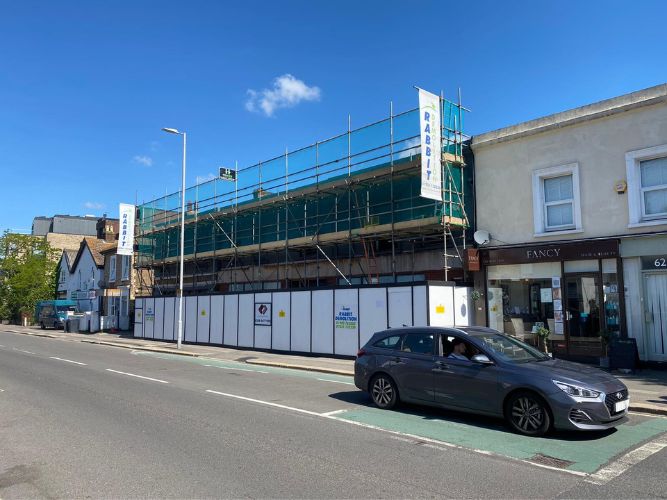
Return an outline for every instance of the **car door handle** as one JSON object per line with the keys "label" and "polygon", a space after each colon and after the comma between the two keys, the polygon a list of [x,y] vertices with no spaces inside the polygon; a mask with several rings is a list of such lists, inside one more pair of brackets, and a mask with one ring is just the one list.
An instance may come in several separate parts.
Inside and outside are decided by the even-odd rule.
{"label": "car door handle", "polygon": [[446,363],[442,361],[436,361],[435,363],[436,367],[432,370],[435,371],[442,371],[447,370],[449,369],[449,365]]}
{"label": "car door handle", "polygon": [[398,364],[402,364],[404,363],[403,359],[397,356],[396,358],[395,356],[394,362]]}

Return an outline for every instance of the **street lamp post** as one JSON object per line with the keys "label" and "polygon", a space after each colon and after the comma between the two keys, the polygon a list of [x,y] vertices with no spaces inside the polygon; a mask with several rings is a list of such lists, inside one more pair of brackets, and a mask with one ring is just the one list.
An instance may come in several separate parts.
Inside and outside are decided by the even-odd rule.
{"label": "street lamp post", "polygon": [[184,265],[184,248],[185,226],[185,191],[186,169],[186,133],[173,128],[162,128],[162,130],[169,133],[183,136],[182,174],[181,224],[180,247],[180,266],[179,291],[178,289],[179,301],[178,329],[177,340],[177,349],[181,349],[183,334],[183,287]]}

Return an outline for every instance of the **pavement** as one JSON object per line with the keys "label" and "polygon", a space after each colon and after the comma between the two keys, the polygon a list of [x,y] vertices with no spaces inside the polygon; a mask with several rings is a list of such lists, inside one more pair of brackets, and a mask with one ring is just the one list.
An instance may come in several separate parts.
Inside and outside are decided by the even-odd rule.
{"label": "pavement", "polygon": [[[135,338],[126,332],[116,333],[101,332],[97,333],[66,333],[60,330],[42,330],[38,327],[24,327],[16,325],[0,325],[0,331],[4,331],[105,345],[142,351],[175,354],[189,357],[241,362],[254,365],[302,370],[346,376],[354,376],[354,360],[313,355],[299,355],[204,345],[183,344],[179,350],[173,342]],[[629,374],[612,370],[612,374],[622,381],[629,389],[631,396],[631,411],[667,416],[667,370],[641,369]]]}

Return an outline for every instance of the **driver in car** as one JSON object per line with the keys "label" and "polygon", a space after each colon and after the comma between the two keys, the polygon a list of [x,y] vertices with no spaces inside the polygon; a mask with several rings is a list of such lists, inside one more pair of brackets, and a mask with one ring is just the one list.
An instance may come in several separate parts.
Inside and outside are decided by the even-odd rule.
{"label": "driver in car", "polygon": [[453,348],[452,352],[447,356],[450,358],[468,361],[469,360],[466,355],[467,347],[464,341],[456,338],[453,342]]}

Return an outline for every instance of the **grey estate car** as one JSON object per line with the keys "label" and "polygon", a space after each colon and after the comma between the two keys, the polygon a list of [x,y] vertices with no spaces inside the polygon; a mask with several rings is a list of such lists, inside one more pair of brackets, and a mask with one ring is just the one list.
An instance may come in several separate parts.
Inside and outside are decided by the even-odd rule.
{"label": "grey estate car", "polygon": [[411,327],[386,330],[375,334],[358,353],[355,365],[355,386],[370,394],[373,401],[379,408],[390,409],[400,401],[429,405],[505,418],[509,425],[519,433],[536,436],[546,433],[551,427],[567,430],[601,430],[614,427],[627,421],[629,399],[628,388],[614,377],[596,368],[549,357],[527,344],[492,329],[480,327],[447,328],[441,327]]}

